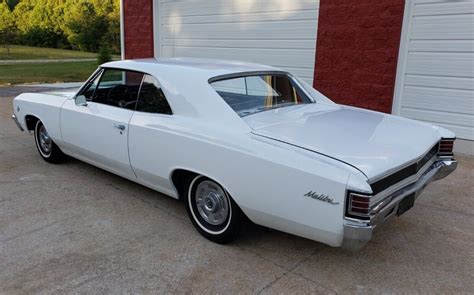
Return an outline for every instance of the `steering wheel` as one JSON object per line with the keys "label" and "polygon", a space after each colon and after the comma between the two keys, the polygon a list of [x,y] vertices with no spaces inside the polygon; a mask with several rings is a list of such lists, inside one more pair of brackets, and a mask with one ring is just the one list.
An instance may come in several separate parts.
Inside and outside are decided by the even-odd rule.
{"label": "steering wheel", "polygon": [[[107,95],[107,104],[111,105],[120,106],[119,103],[119,102],[123,100],[124,97],[127,92],[127,88],[129,88],[125,85],[119,84],[120,85],[116,85],[110,89]],[[125,86],[125,89],[122,94],[121,97],[114,97],[114,92],[118,92],[118,95],[121,91],[121,88],[124,88]]]}
{"label": "steering wheel", "polygon": [[118,106],[122,108],[127,108],[127,110],[130,105],[135,105],[137,101],[136,100],[130,101],[128,101],[122,100],[118,102]]}

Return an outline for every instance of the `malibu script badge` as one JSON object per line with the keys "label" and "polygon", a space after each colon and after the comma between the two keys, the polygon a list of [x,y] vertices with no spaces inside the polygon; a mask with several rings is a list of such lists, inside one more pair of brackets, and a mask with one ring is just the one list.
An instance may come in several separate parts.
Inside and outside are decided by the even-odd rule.
{"label": "malibu script badge", "polygon": [[316,192],[310,191],[303,196],[308,197],[309,197],[313,199],[329,203],[330,204],[335,205],[339,204],[339,202],[335,202],[334,199],[333,199],[327,195],[323,194],[317,194]]}

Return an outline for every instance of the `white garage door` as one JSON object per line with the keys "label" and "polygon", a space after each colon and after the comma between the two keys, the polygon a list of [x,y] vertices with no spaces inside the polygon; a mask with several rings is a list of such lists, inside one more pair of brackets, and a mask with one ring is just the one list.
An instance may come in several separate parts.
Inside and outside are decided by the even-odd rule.
{"label": "white garage door", "polygon": [[474,1],[434,0],[408,0],[403,29],[402,40],[394,107],[393,112],[403,116],[433,123],[454,131],[460,139],[474,140]]}
{"label": "white garage door", "polygon": [[191,1],[155,0],[154,4],[155,36],[155,55],[162,57],[199,57],[229,59],[262,63],[283,68],[293,72],[312,84],[313,80],[319,0],[195,0]]}

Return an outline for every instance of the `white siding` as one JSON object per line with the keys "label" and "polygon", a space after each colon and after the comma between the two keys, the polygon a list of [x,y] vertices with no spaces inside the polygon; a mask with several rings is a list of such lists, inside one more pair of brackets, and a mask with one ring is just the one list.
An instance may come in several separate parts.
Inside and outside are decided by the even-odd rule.
{"label": "white siding", "polygon": [[407,15],[404,22],[404,32],[400,56],[394,112],[407,117],[433,123],[451,130],[461,139],[474,140],[474,0],[456,1],[444,0],[407,0]]}
{"label": "white siding", "polygon": [[155,0],[155,30],[159,29],[155,34],[158,56],[163,57],[183,56],[190,57],[200,57],[230,59],[262,63],[280,67],[293,72],[312,84],[313,80],[319,0],[311,0],[194,0],[185,1]]}

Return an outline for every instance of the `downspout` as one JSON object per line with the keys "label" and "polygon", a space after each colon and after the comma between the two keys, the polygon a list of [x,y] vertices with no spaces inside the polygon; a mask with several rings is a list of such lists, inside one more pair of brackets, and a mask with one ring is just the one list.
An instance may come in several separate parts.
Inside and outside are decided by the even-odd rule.
{"label": "downspout", "polygon": [[124,60],[125,58],[125,41],[124,22],[124,8],[123,1],[125,0],[120,0],[120,35],[121,53],[121,59]]}

